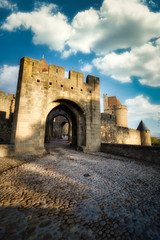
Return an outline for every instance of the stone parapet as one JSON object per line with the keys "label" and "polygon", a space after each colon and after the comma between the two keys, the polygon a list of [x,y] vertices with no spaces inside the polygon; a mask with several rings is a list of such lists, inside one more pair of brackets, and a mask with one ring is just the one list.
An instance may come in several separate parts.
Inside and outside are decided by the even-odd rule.
{"label": "stone parapet", "polygon": [[102,143],[101,146],[101,151],[107,153],[123,156],[135,159],[136,160],[149,162],[158,164],[159,166],[160,164],[160,147],[150,146],[140,146],[120,144],[114,144]]}

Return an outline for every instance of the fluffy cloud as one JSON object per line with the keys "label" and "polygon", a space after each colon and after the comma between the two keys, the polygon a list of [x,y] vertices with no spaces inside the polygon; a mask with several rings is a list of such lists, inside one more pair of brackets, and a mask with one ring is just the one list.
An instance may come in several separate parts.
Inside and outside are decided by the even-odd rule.
{"label": "fluffy cloud", "polygon": [[92,71],[93,65],[86,63],[88,64],[85,64],[82,68],[81,66],[81,70],[82,72],[86,72],[90,73]]}
{"label": "fluffy cloud", "polygon": [[160,135],[159,125],[160,119],[160,105],[155,105],[151,104],[148,97],[144,97],[143,95],[139,95],[132,99],[128,99],[125,101],[125,105],[127,105],[128,111],[128,119],[129,127],[136,129],[141,120],[143,120],[146,125],[150,130],[151,132],[151,136],[155,136],[159,137]]}
{"label": "fluffy cloud", "polygon": [[[101,56],[93,61],[93,63],[103,74],[113,76],[111,77],[121,82],[131,82],[131,76],[136,76],[140,77],[139,83],[155,87],[160,86],[160,75],[158,67],[160,66],[160,40],[157,40],[156,46],[154,46],[150,43],[146,43],[151,39],[156,38],[160,38],[160,13],[151,12],[148,7],[144,4],[142,0],[104,0],[100,9],[96,10],[92,8],[78,13],[76,15],[70,23],[65,15],[57,11],[57,6],[54,4],[43,4],[38,8],[31,12],[26,13],[22,12],[12,13],[6,20],[1,27],[3,30],[14,31],[18,29],[31,30],[33,33],[33,44],[45,44],[52,50],[60,51],[63,58],[67,58],[72,54],[76,54],[76,52],[80,51],[84,53],[89,53],[92,51]],[[131,52],[125,52],[120,55],[112,52],[115,50],[129,48],[131,48]],[[91,70],[91,64],[84,66],[84,70]],[[0,2],[2,5],[2,0]]]}
{"label": "fluffy cloud", "polygon": [[156,87],[160,87],[160,72],[159,68],[160,64],[160,40],[157,40],[156,44],[158,45],[154,46],[150,43],[148,43],[138,48],[138,47],[133,48],[130,52],[125,52],[121,54],[112,53],[107,55],[104,57],[97,58],[93,60],[93,64],[104,74],[107,76],[110,76],[116,80],[117,80],[124,83],[125,82],[131,82],[131,76],[135,76],[140,77],[139,81],[141,84]]}
{"label": "fluffy cloud", "polygon": [[160,35],[160,13],[154,13],[149,11],[148,7],[141,3],[140,0],[104,0],[100,10],[94,10],[93,8],[77,13],[70,24],[69,24],[66,16],[59,12],[58,13],[55,4],[44,5],[30,13],[25,13],[19,12],[16,14],[11,14],[1,28],[11,31],[21,27],[25,29],[31,29],[34,34],[33,42],[36,44],[47,44],[51,50],[55,50],[62,51],[67,46],[71,49],[64,52],[64,58],[75,52],[80,51],[84,53],[89,53],[93,50],[96,54],[100,54],[104,55],[110,51],[121,48],[128,48],[142,45],[152,38],[159,37]]}
{"label": "fluffy cloud", "polygon": [[0,8],[5,8],[6,9],[13,10],[17,9],[17,5],[15,4],[13,4],[6,0],[0,0]]}
{"label": "fluffy cloud", "polygon": [[55,4],[51,4],[47,5],[43,5],[38,9],[36,9],[32,12],[28,13],[20,12],[11,14],[6,20],[6,21],[2,26],[1,28],[5,30],[12,31],[16,30],[17,29],[24,29],[26,30],[31,29],[31,30],[34,34],[33,36],[33,40],[34,44],[44,44],[48,45],[51,50],[53,50],[62,51],[65,45],[66,40],[68,40],[70,34],[71,28],[69,24],[67,23],[67,19],[64,15],[59,12],[57,12],[57,8]]}
{"label": "fluffy cloud", "polygon": [[128,99],[125,101],[125,105],[127,105],[128,111],[128,118],[131,119],[133,120],[131,121],[139,121],[143,119],[149,119],[158,120],[159,116],[158,113],[160,113],[160,105],[154,105],[149,102],[149,98],[146,97],[146,99],[143,95],[139,95],[132,99]]}
{"label": "fluffy cloud", "polygon": [[72,22],[72,30],[70,38],[68,41],[68,44],[72,50],[76,51],[80,51],[84,53],[90,53],[91,49],[93,49],[97,40],[97,39],[101,37],[101,34],[99,30],[98,31],[99,25],[99,15],[97,11],[91,8],[92,9],[87,10],[83,12],[78,13],[74,18]]}
{"label": "fluffy cloud", "polygon": [[72,24],[72,32],[69,40],[68,41],[69,46],[76,51],[80,51],[86,53],[93,51],[97,54],[103,55],[107,53],[116,49],[123,48],[127,48],[131,47],[140,46],[152,38],[160,36],[160,13],[154,13],[149,11],[148,7],[144,5],[138,0],[104,0],[102,6],[99,11],[95,10],[91,8],[88,10],[78,13],[74,18]]}
{"label": "fluffy cloud", "polygon": [[12,93],[16,93],[16,91],[18,75],[19,66],[14,66],[2,65],[4,66],[0,67],[0,89],[5,91],[8,92]]}

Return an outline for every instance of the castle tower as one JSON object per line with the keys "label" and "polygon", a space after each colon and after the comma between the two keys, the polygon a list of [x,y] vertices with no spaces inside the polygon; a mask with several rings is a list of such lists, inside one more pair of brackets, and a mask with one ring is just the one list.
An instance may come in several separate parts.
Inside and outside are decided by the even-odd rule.
{"label": "castle tower", "polygon": [[141,145],[145,145],[150,146],[151,144],[151,140],[150,131],[145,125],[141,119],[140,125],[139,123],[137,130],[141,131],[140,132],[141,140]]}
{"label": "castle tower", "polygon": [[100,127],[100,97],[99,78],[89,75],[84,83],[83,73],[72,70],[69,73],[69,78],[65,78],[65,68],[51,64],[48,66],[43,57],[40,61],[26,57],[21,59],[20,66],[17,89],[13,126],[12,129],[11,143],[15,145],[15,152],[39,153],[44,151],[44,145],[45,137],[48,133],[48,129],[51,127],[49,116],[57,111],[65,111],[65,113],[69,115],[72,123],[72,145],[82,149],[85,151],[99,151],[101,142]]}
{"label": "castle tower", "polygon": [[104,94],[103,97],[104,109],[104,113],[107,113],[115,116],[116,120],[116,125],[121,127],[125,127],[128,128],[128,123],[127,112],[127,108],[126,106],[121,104],[119,100],[118,100],[116,96],[108,97],[107,94]]}
{"label": "castle tower", "polygon": [[49,71],[49,68],[47,64],[44,59],[43,57],[40,61],[42,62],[42,72],[46,72]]}

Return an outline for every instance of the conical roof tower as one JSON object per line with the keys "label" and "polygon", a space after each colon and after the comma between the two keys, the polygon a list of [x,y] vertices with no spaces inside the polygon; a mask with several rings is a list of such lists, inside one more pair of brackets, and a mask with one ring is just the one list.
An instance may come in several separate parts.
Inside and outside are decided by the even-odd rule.
{"label": "conical roof tower", "polygon": [[144,131],[149,131],[149,130],[146,126],[142,120],[141,120],[137,128],[137,130]]}
{"label": "conical roof tower", "polygon": [[140,125],[139,123],[138,128],[136,129],[140,131],[141,145],[150,146],[151,144],[151,140],[150,131],[145,125],[141,119]]}
{"label": "conical roof tower", "polygon": [[48,66],[44,59],[44,58],[43,56],[41,60],[40,60],[42,63],[42,71],[45,72],[49,70]]}

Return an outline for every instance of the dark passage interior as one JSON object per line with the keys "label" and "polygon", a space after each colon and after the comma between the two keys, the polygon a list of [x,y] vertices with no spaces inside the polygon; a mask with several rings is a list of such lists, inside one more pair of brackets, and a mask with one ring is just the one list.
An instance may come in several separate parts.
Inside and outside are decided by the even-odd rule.
{"label": "dark passage interior", "polygon": [[45,143],[51,143],[54,145],[67,145],[67,143],[75,147],[77,146],[77,131],[76,120],[74,115],[66,106],[62,105],[60,105],[51,111],[48,115],[46,122],[45,141]]}
{"label": "dark passage interior", "polygon": [[45,138],[45,143],[51,143],[52,141],[53,145],[55,142],[60,144],[61,142],[66,144],[67,143],[71,146],[76,148],[81,146],[85,146],[86,142],[86,124],[85,117],[82,111],[76,104],[66,100],[62,100],[57,101],[60,103],[58,106],[51,110],[47,117],[46,121]]}

